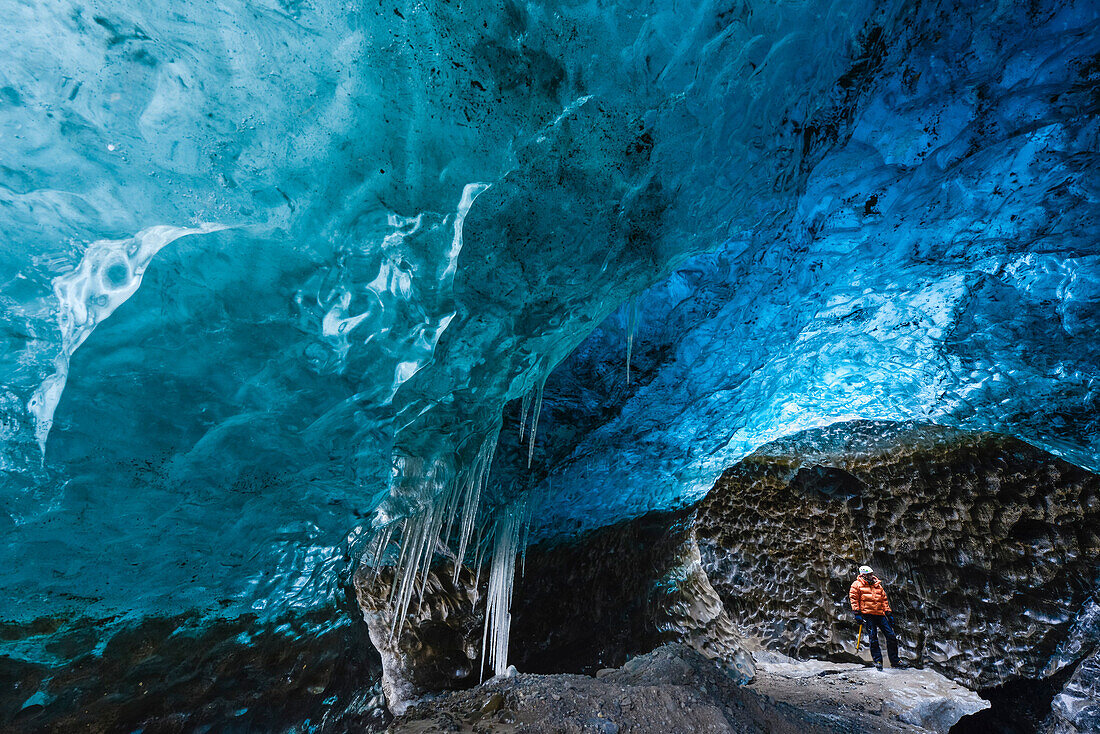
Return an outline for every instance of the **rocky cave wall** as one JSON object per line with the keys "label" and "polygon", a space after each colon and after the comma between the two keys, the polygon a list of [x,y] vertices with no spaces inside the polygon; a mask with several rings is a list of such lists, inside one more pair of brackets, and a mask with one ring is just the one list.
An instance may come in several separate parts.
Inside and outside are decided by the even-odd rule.
{"label": "rocky cave wall", "polygon": [[766,445],[726,472],[698,508],[696,526],[706,570],[733,617],[772,648],[798,656],[840,655],[853,651],[856,632],[846,593],[860,563],[870,563],[890,593],[904,650],[912,657],[976,689],[1019,677],[1038,677],[1094,591],[1100,550],[1100,477],[1012,438],[919,425],[857,422],[806,432]]}
{"label": "rocky cave wall", "polygon": [[355,595],[372,643],[382,656],[382,686],[390,709],[400,714],[407,702],[424,693],[467,688],[479,682],[484,675],[482,650],[487,579],[462,566],[456,575],[453,561],[440,559],[426,571],[416,602],[401,619],[393,598],[394,575],[392,566],[377,568],[367,563],[358,564],[353,577]]}

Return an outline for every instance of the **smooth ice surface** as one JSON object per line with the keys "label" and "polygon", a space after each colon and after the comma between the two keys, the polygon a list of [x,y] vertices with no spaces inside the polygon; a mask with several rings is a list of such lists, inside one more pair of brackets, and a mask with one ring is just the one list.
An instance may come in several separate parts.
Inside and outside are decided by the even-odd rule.
{"label": "smooth ice surface", "polygon": [[[1100,280],[1097,96],[1100,44],[1096,3],[854,2],[498,2],[361,4],[326,2],[0,2],[13,43],[0,47],[0,541],[2,618],[308,606],[331,594],[349,529],[374,522],[418,532],[429,555],[437,533],[469,540],[468,557],[493,557],[484,519],[462,512],[470,497],[515,511],[517,496],[536,489],[535,523],[551,535],[699,496],[720,469],[766,439],[841,418],[923,418],[1014,433],[1087,466],[1100,466],[1098,407]],[[628,301],[639,293],[630,379],[626,385]]]}

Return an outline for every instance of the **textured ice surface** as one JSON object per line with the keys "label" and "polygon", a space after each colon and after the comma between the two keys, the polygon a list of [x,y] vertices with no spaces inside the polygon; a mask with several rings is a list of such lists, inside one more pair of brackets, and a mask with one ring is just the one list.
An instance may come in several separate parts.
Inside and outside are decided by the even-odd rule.
{"label": "textured ice surface", "polygon": [[[306,606],[329,594],[344,537],[355,524],[440,512],[440,496],[461,507],[459,488],[480,487],[482,503],[509,503],[534,485],[549,499],[538,513],[544,532],[558,532],[697,496],[723,466],[770,437],[841,418],[922,418],[1013,433],[1096,467],[1100,289],[1097,168],[1098,15],[1094,3],[836,2],[395,3],[275,2],[0,2],[13,42],[0,49],[0,424],[1,617]],[[625,385],[627,348],[622,304],[641,291],[630,386]],[[520,448],[516,415],[526,394],[528,432]],[[503,411],[506,430],[489,472]]]}
{"label": "textured ice surface", "polygon": [[[1014,17],[1004,5],[1000,12],[953,16],[881,72],[872,93],[851,120],[851,134],[816,165],[784,226],[733,239],[714,253],[697,256],[639,298],[639,316],[632,346],[629,306],[607,321],[551,376],[545,391],[546,502],[541,532],[554,534],[597,521],[697,499],[720,473],[758,445],[794,431],[852,418],[915,419],[1012,434],[1094,470],[1100,465],[1100,221],[1096,56],[1100,48],[1096,5],[1081,5]],[[626,384],[625,353],[633,351],[633,383]]]}

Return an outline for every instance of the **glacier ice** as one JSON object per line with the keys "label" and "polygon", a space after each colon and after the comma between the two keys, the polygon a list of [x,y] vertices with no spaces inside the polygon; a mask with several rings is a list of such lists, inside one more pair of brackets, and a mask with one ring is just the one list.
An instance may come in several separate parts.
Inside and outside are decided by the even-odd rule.
{"label": "glacier ice", "polygon": [[192,229],[159,225],[140,232],[130,239],[97,241],[89,245],[76,269],[53,279],[52,284],[57,303],[57,318],[60,341],[59,350],[53,362],[55,371],[45,378],[28,401],[27,410],[34,418],[35,435],[43,452],[52,423],[53,415],[65,385],[72,353],[85,341],[99,322],[107,318],[140,287],[143,274],[149,263],[160,249],[182,236],[218,231],[219,226],[204,224]]}
{"label": "glacier ice", "polygon": [[493,556],[490,560],[490,572],[486,603],[486,609],[481,660],[491,666],[495,676],[504,674],[508,666],[508,649],[511,620],[510,610],[517,557],[520,553],[520,545],[526,535],[526,527],[529,522],[527,504],[522,498],[495,512]]}
{"label": "glacier ice", "polygon": [[[547,384],[546,459],[537,484],[547,495],[539,533],[557,535],[644,511],[693,501],[709,489],[720,472],[760,444],[797,430],[854,418],[915,419],[1012,434],[1089,468],[1100,466],[1100,353],[1095,335],[1100,324],[1096,102],[1085,100],[1084,59],[1098,49],[1094,7],[1065,5],[996,26],[987,16],[959,17],[940,41],[915,45],[897,65],[881,72],[878,89],[853,116],[850,135],[815,166],[783,227],[731,239],[714,252],[696,256],[640,296],[640,320],[634,328],[629,307],[623,307],[556,369]],[[635,384],[627,384],[619,373],[624,342],[633,353]]]}
{"label": "glacier ice", "polygon": [[[1100,279],[1097,97],[1098,12],[1094,2],[801,1],[354,3],[249,0],[97,4],[6,2],[12,43],[0,50],[0,501],[5,619],[165,614],[197,608],[225,615],[311,605],[331,596],[348,548],[366,533],[399,564],[398,602],[414,604],[417,573],[437,552],[491,565],[493,619],[507,621],[508,585],[527,512],[541,535],[561,534],[698,497],[723,467],[771,437],[845,418],[921,419],[1012,433],[1087,466],[1098,466]],[[507,647],[505,623],[486,633],[493,651]]]}

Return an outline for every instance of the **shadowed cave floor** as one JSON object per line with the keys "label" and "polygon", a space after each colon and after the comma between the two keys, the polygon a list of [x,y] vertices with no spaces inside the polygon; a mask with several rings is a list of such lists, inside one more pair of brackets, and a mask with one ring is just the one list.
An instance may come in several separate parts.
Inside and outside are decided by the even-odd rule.
{"label": "shadowed cave floor", "polygon": [[563,734],[635,732],[643,733],[702,732],[849,733],[946,732],[959,717],[988,706],[977,695],[928,670],[879,671],[859,665],[809,661],[799,662],[770,653],[758,654],[758,677],[751,685],[740,687],[714,663],[684,645],[670,644],[628,661],[622,668],[601,670],[596,676],[518,674],[494,678],[472,689],[423,700],[395,719],[389,730],[398,734],[437,732],[481,732],[485,733],[558,732]]}

